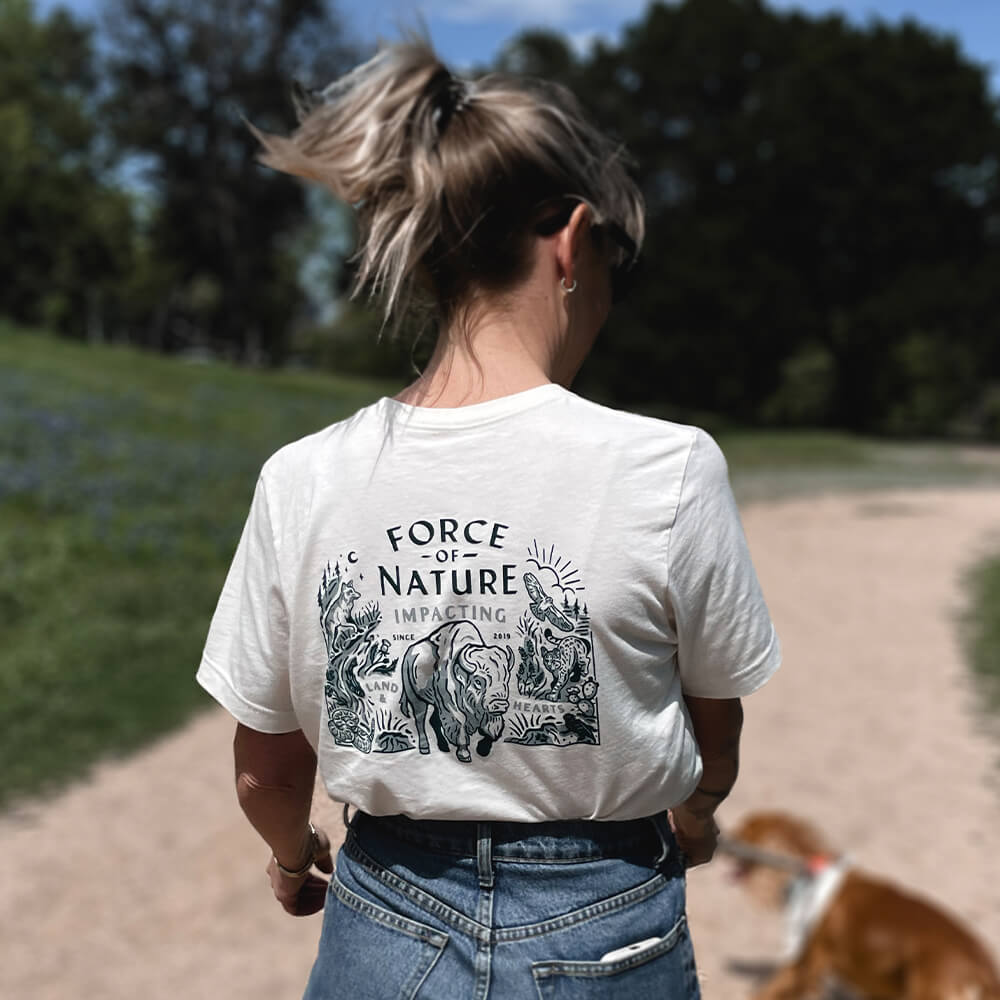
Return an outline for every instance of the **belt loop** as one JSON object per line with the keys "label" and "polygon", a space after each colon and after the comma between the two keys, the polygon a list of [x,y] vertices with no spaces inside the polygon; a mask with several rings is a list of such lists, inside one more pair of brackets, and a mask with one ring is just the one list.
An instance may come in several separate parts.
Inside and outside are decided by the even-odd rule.
{"label": "belt loop", "polygon": [[[343,824],[346,830],[350,831],[352,828],[352,821],[349,817],[349,804],[344,802],[342,815],[343,819]],[[357,809],[355,812],[355,818],[357,814]]]}
{"label": "belt loop", "polygon": [[477,855],[479,884],[482,889],[492,889],[494,884],[494,877],[492,865],[492,824],[488,822],[478,822],[477,827]]}

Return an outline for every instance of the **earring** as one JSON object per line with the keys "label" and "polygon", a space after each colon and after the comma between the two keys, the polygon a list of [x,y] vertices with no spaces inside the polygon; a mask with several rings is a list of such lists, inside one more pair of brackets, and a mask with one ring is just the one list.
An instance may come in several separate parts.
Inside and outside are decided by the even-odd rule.
{"label": "earring", "polygon": [[577,289],[578,283],[576,279],[574,279],[571,286],[567,287],[564,276],[560,280],[560,284],[563,294],[571,294]]}

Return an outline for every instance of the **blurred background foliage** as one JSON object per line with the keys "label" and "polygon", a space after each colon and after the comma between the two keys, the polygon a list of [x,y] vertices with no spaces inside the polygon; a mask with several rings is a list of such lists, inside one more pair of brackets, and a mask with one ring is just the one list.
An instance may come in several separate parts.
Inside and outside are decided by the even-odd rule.
{"label": "blurred background foliage", "polygon": [[[681,419],[724,425],[833,428],[894,435],[1000,440],[1000,192],[1000,122],[985,68],[966,59],[955,40],[912,23],[855,25],[840,17],[776,11],[758,0],[686,0],[655,4],[614,43],[598,42],[583,56],[558,34],[531,32],[511,40],[498,58],[499,67],[563,80],[633,153],[649,210],[645,281],[615,315],[577,384],[594,398]],[[58,10],[42,18],[30,0],[0,0],[0,267],[0,315],[73,338],[273,366],[295,364],[345,373],[405,377],[412,366],[410,347],[378,344],[379,321],[362,305],[345,304],[342,259],[351,251],[350,215],[328,197],[258,166],[244,116],[264,128],[287,131],[295,124],[288,92],[292,76],[316,86],[333,78],[370,51],[348,38],[335,9],[320,0],[105,0],[97,26]]]}
{"label": "blurred background foliage", "polygon": [[[345,275],[353,237],[349,210],[325,194],[258,166],[244,117],[278,132],[294,127],[289,80],[322,85],[371,52],[348,36],[334,8],[318,0],[105,0],[96,25],[58,9],[43,17],[30,0],[0,0],[0,592],[0,804],[80,773],[103,754],[137,747],[208,701],[191,678],[261,463],[272,450],[398,388],[431,345],[380,342],[378,320],[364,304],[345,301]],[[613,44],[600,42],[583,55],[558,34],[531,32],[511,40],[497,59],[498,67],[560,79],[632,150],[649,208],[645,280],[613,317],[577,385],[592,398],[706,426],[721,438],[741,501],[816,490],[997,482],[996,450],[956,446],[943,439],[1000,441],[1000,210],[997,107],[984,68],[967,60],[954,41],[909,22],[896,27],[774,11],[757,0],[685,0],[653,6]],[[996,563],[976,578],[975,661],[996,669]],[[879,441],[856,432],[940,442]]]}

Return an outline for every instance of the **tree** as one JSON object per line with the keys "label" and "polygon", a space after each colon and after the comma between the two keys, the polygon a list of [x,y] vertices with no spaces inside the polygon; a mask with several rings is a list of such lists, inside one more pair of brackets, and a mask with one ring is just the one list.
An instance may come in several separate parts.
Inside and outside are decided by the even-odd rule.
{"label": "tree", "polygon": [[647,277],[631,301],[617,311],[580,376],[584,390],[630,405],[641,405],[684,418],[819,424],[907,433],[941,431],[1000,379],[1000,285],[994,280],[1000,249],[1000,131],[984,68],[967,60],[954,40],[907,20],[895,27],[875,21],[859,28],[838,15],[816,18],[777,12],[758,0],[687,0],[674,4],[653,3],[617,44],[600,43],[586,59],[567,58],[567,48],[533,34],[512,45],[502,58],[569,83],[603,126],[619,134],[636,158],[648,208]]}
{"label": "tree", "polygon": [[133,230],[130,200],[106,181],[93,112],[98,82],[90,28],[59,8],[44,19],[38,19],[31,0],[0,0],[0,221],[5,238],[0,243],[0,311],[22,323],[37,324],[79,336],[102,337],[117,285],[127,270]]}
{"label": "tree", "polygon": [[279,361],[302,299],[291,240],[306,216],[303,186],[255,163],[256,142],[242,120],[244,116],[266,130],[286,131],[294,124],[289,94],[293,77],[313,86],[338,75],[353,61],[338,19],[321,0],[108,0],[105,11],[112,91],[103,109],[121,146],[144,165],[143,178],[155,193],[156,204],[147,234],[160,284],[157,307],[134,332],[137,339],[166,350],[194,343],[235,350],[243,358]]}

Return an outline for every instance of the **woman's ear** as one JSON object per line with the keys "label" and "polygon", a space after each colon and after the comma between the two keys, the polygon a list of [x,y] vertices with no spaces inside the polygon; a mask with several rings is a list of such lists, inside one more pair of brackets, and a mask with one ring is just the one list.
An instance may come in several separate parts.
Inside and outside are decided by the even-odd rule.
{"label": "woman's ear", "polygon": [[560,232],[557,239],[556,253],[560,276],[568,287],[573,287],[575,273],[585,241],[588,240],[593,223],[592,211],[589,205],[580,202],[575,208],[568,223]]}

